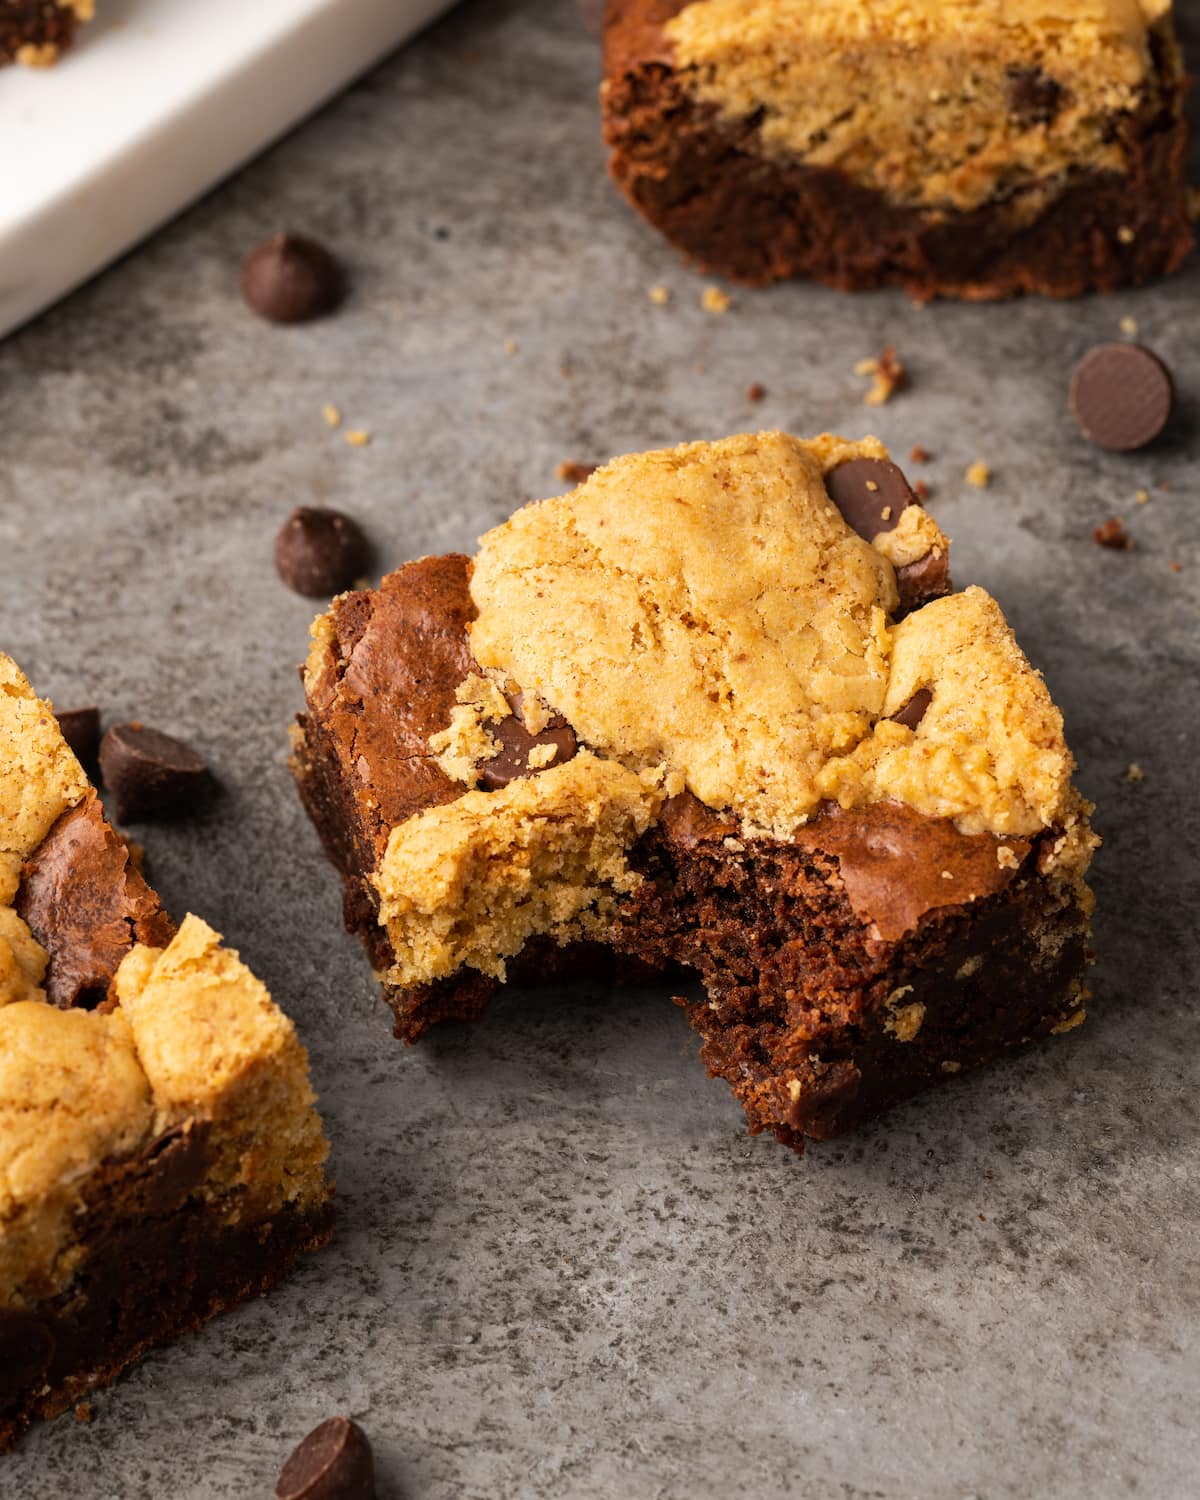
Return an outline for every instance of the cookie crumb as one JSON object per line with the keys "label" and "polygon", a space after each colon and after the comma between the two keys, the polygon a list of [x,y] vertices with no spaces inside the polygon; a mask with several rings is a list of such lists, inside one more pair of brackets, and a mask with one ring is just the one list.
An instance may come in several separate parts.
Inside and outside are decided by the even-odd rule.
{"label": "cookie crumb", "polygon": [[1131,316],[1125,316],[1120,319],[1119,324],[1120,331],[1128,337],[1136,337],[1139,330],[1139,326],[1137,320]]}
{"label": "cookie crumb", "polygon": [[940,1066],[942,1072],[949,1074],[954,1074],[961,1071],[961,1063],[953,1060],[944,1060]]}
{"label": "cookie crumb", "polygon": [[1110,550],[1130,550],[1133,545],[1133,540],[1125,530],[1120,519],[1114,517],[1106,521],[1094,529],[1092,535],[1095,543]]}
{"label": "cookie crumb", "polygon": [[515,340],[508,338],[503,342],[503,350],[506,356],[514,356],[518,351],[518,346]]}
{"label": "cookie crumb", "polygon": [[1150,497],[1149,492],[1145,488],[1141,488],[1136,491],[1135,498],[1137,503],[1141,505],[1148,504]]}
{"label": "cookie crumb", "polygon": [[322,415],[325,422],[328,427],[335,430],[341,427],[343,416],[340,408],[330,402],[322,405]]}
{"label": "cookie crumb", "polygon": [[984,460],[978,459],[966,471],[965,476],[967,483],[974,487],[982,490],[988,488],[992,478],[990,468]]}
{"label": "cookie crumb", "polygon": [[931,453],[923,445],[915,445],[911,448],[909,457],[911,462],[921,464],[927,464],[931,459]]}
{"label": "cookie crumb", "polygon": [[652,304],[659,306],[665,306],[671,300],[671,292],[669,288],[660,284],[649,287],[648,296]]}
{"label": "cookie crumb", "polygon": [[1001,868],[1010,869],[1015,869],[1019,867],[1020,861],[1014,850],[1006,845],[997,845],[997,863]]}
{"label": "cookie crumb", "polygon": [[1182,564],[1176,560],[1170,560],[1169,565],[1170,571],[1174,574],[1178,574],[1182,572]]}
{"label": "cookie crumb", "polygon": [[765,388],[760,382],[753,382],[746,391],[746,397],[750,402],[755,403],[761,402],[765,397],[767,393]]}
{"label": "cookie crumb", "polygon": [[1141,783],[1145,778],[1145,773],[1137,762],[1131,762],[1126,769],[1124,775],[1124,779],[1130,783]]}
{"label": "cookie crumb", "polygon": [[352,447],[364,448],[371,443],[371,433],[364,429],[347,429],[343,435],[345,442]]}
{"label": "cookie crumb", "polygon": [[1133,243],[1136,237],[1135,231],[1131,226],[1123,225],[1117,229],[1117,238],[1120,243],[1124,245],[1129,245]]}
{"label": "cookie crumb", "polygon": [[906,385],[906,368],[897,356],[894,346],[888,344],[878,358],[863,359],[855,367],[855,375],[873,376],[873,385],[863,398],[866,405],[879,407],[889,401],[894,394]]}
{"label": "cookie crumb", "polygon": [[74,1406],[74,1418],[77,1423],[84,1424],[89,1424],[93,1418],[93,1409],[90,1401],[81,1401]]}
{"label": "cookie crumb", "polygon": [[926,504],[931,496],[931,489],[927,482],[921,479],[914,482],[913,489],[914,493],[922,505]]}
{"label": "cookie crumb", "polygon": [[714,284],[709,284],[703,290],[701,297],[701,306],[707,312],[714,315],[724,314],[732,304],[732,298],[719,287]]}
{"label": "cookie crumb", "polygon": [[587,464],[564,460],[557,465],[556,473],[559,480],[576,485],[581,484],[597,470],[599,464]]}

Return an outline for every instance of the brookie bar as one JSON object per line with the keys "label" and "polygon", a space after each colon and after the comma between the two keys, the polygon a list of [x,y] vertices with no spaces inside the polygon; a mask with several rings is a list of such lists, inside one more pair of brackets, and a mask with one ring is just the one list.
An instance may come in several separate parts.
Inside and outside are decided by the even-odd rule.
{"label": "brookie bar", "polygon": [[39,700],[11,659],[0,654],[0,1451],[33,1420],[54,1416],[119,1373],[151,1346],[193,1329],[224,1308],[272,1286],[302,1251],[324,1244],[331,1227],[330,1187],[322,1173],[327,1147],[309,1085],[305,1050],[263,986],[203,921],[189,915],[178,930],[142,876],[125,841],[113,830],[46,702]]}
{"label": "brookie bar", "polygon": [[304,676],[307,705],[293,739],[300,793],[343,880],[346,924],[362,936],[403,1039],[413,1041],[438,1020],[475,1018],[507,977],[547,977],[601,946],[670,973],[682,965],[702,979],[706,998],[687,1007],[711,1072],[728,1080],[752,1123],[790,1145],[829,1136],[924,1088],[1082,1020],[1091,897],[1084,879],[1094,845],[1056,709],[992,599],[977,588],[948,593],[947,541],[880,444],[761,433],[614,460],[565,497],[528,505],[483,538],[478,556],[427,557],[390,574],[377,590],[345,593],[316,622]]}
{"label": "brookie bar", "polygon": [[633,205],[687,255],[706,268],[752,284],[806,276],[849,291],[896,283],[917,297],[997,298],[1028,291],[1061,297],[1143,283],[1177,267],[1193,243],[1185,180],[1184,71],[1166,0],[607,0],[602,106],[612,174]]}

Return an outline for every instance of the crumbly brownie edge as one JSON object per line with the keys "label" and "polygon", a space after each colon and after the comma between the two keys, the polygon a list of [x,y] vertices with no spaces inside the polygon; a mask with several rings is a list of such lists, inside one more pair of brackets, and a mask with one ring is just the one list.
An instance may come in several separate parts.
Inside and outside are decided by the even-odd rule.
{"label": "crumbly brownie edge", "polygon": [[266,1221],[229,1228],[220,1223],[213,1203],[195,1191],[205,1175],[205,1127],[190,1125],[173,1129],[130,1160],[105,1163],[93,1176],[81,1214],[82,1261],[69,1286],[56,1297],[27,1308],[10,1305],[0,1311],[0,1452],[9,1449],[33,1421],[56,1416],[95,1389],[111,1383],[148,1349],[197,1329],[216,1314],[268,1289],[285,1276],[300,1254],[324,1246],[332,1232],[333,1208],[328,1198],[309,1210],[289,1206]]}
{"label": "crumbly brownie edge", "polygon": [[1162,97],[1122,124],[1130,167],[1125,175],[1094,171],[1062,184],[1062,191],[1032,223],[1014,230],[1010,204],[996,201],[970,213],[938,216],[890,201],[836,171],[768,159],[757,150],[755,121],[729,126],[692,99],[647,30],[640,38],[646,60],[627,60],[619,48],[601,95],[611,174],[625,196],[646,219],[699,266],[754,286],[799,276],[851,291],[896,284],[922,300],[940,295],[991,301],[1028,292],[1061,298],[1145,283],[1177,269],[1195,241],[1186,196],[1187,129],[1180,107],[1186,83],[1162,73]]}

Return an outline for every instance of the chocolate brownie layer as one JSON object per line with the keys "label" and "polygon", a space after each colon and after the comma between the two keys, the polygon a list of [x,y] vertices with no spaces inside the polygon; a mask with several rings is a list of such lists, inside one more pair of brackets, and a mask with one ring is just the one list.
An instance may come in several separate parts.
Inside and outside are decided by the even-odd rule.
{"label": "chocolate brownie layer", "polygon": [[[975,164],[989,175],[987,195],[960,190],[958,201],[927,202],[881,187],[882,176],[857,175],[842,164],[857,159],[847,144],[835,165],[822,160],[820,135],[813,135],[812,157],[764,136],[773,116],[762,107],[737,117],[696,90],[704,70],[680,67],[670,25],[688,6],[685,0],[609,0],[602,102],[612,175],[634,206],[686,254],[707,268],[755,285],[787,277],[810,277],[847,291],[896,284],[920,299],[940,295],[987,299],[1028,292],[1064,297],[1143,283],[1177,268],[1194,242],[1185,193],[1186,127],[1181,109],[1185,82],[1167,20],[1146,35],[1152,66],[1140,89],[1113,111],[1104,136],[1076,160],[1056,152],[1053,175],[1043,176],[1029,150],[1004,174],[995,164],[1003,148],[993,144],[942,175],[958,184]],[[1016,141],[1054,144],[1053,126],[1027,113],[1065,108],[1070,89],[1032,70],[1027,79],[1011,74],[1007,102],[997,105],[1027,127]]]}
{"label": "chocolate brownie layer", "polygon": [[[842,713],[870,687],[843,648],[862,642],[848,618],[833,628],[826,591],[846,600],[873,575],[853,571],[869,558],[840,518],[812,558],[817,593],[805,595],[804,567],[785,550],[776,558],[782,595],[742,574],[726,607],[720,570],[741,552],[736,536],[715,536],[717,571],[687,609],[656,595],[655,567],[672,588],[671,547],[702,552],[704,534],[670,538],[659,557],[652,489],[663,478],[669,529],[679,530],[669,500],[696,510],[705,492],[686,464],[712,462],[719,529],[752,493],[753,555],[772,547],[774,486],[812,483],[773,435],[646,456],[644,470],[613,465],[607,489],[558,502],[572,547],[595,527],[604,549],[581,570],[573,549],[561,578],[537,505],[514,517],[513,550],[475,565],[460,557],[422,559],[385,579],[381,589],[342,596],[316,624],[293,763],[302,797],[344,882],[347,925],[362,935],[403,1039],[413,1041],[438,1020],[477,1018],[503,981],[560,978],[604,949],[657,971],[694,970],[708,998],[687,1008],[711,1071],[728,1079],[752,1123],[791,1145],[832,1134],[906,1096],[1078,1019],[1091,899],[1083,880],[1092,842],[1044,688],[995,628],[977,590],[905,611],[895,589],[884,718],[852,749]],[[883,546],[905,508],[894,465],[814,444],[829,466],[810,525],[838,513]],[[604,574],[615,555],[636,575],[643,660],[609,692],[603,674],[624,669],[607,638],[625,639],[620,603],[629,579]],[[662,745],[666,734],[713,807],[667,773],[631,773],[596,755]],[[713,653],[747,672],[738,709],[721,689],[692,684],[689,664]],[[503,613],[511,607],[525,657],[502,693],[480,656],[508,649]],[[840,751],[806,779],[803,759],[827,732]],[[580,619],[591,603],[556,599],[576,581],[600,610],[597,636]],[[1021,778],[1004,793],[985,768],[993,753]],[[540,597],[557,601],[542,620],[521,592],[526,568]],[[712,747],[731,734],[745,738],[732,760],[713,760]],[[773,629],[783,628],[793,656],[770,666]],[[796,690],[814,707],[788,709],[791,672],[805,659]],[[603,838],[616,827],[627,847],[615,865]],[[621,507],[638,509],[638,540],[624,535]],[[832,646],[824,667],[812,634],[817,619]],[[757,653],[741,634],[773,621]],[[761,720],[754,702],[764,690],[775,719]],[[785,743],[791,756],[755,786]],[[805,721],[823,697],[838,712]],[[686,632],[670,647],[673,609]]]}

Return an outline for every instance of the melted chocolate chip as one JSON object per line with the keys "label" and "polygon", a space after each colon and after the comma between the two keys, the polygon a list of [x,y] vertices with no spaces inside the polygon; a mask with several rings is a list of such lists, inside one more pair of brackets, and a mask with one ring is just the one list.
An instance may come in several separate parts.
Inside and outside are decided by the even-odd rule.
{"label": "melted chocolate chip", "polygon": [[932,692],[926,688],[920,688],[901,709],[891,716],[892,720],[914,731],[918,727],[932,701]]}
{"label": "melted chocolate chip", "polygon": [[134,722],[111,727],[101,742],[99,758],[105,786],[115,795],[117,817],[121,821],[159,814],[180,814],[194,808],[208,788],[207,768],[203,758],[188,745],[172,736]]}
{"label": "melted chocolate chip", "polygon": [[846,521],[857,534],[868,541],[896,526],[903,510],[916,502],[905,476],[895,464],[883,459],[864,458],[849,460],[837,466],[825,476],[826,487],[831,499]]}
{"label": "melted chocolate chip", "polygon": [[[577,752],[577,741],[574,731],[561,717],[555,716],[539,734],[531,734],[521,719],[521,694],[514,694],[510,701],[513,712],[511,716],[488,726],[490,732],[503,748],[497,755],[480,766],[480,781],[485,790],[499,790],[514,780],[569,761]],[[529,756],[535,746],[551,745],[555,747],[555,756],[543,766],[530,766]]]}
{"label": "melted chocolate chip", "polygon": [[1071,411],[1084,435],[1099,447],[1114,451],[1132,451],[1145,447],[1161,434],[1171,415],[1174,398],[1172,378],[1165,365],[1152,352],[1135,344],[1109,343],[1092,348],[1076,366],[1070,388],[1069,399]]}
{"label": "melted chocolate chip", "polygon": [[348,1417],[337,1416],[324,1421],[300,1443],[284,1465],[275,1488],[276,1500],[375,1500],[373,1455],[364,1431]]}
{"label": "melted chocolate chip", "polygon": [[95,765],[100,736],[100,715],[97,707],[89,706],[81,708],[55,711],[61,733],[69,746],[86,770]]}
{"label": "melted chocolate chip", "polygon": [[241,289],[245,301],[252,311],[269,321],[285,324],[307,321],[331,311],[341,297],[342,277],[337,263],[323,246],[303,236],[281,233],[257,246],[246,257],[241,268]]}
{"label": "melted chocolate chip", "polygon": [[305,597],[327,598],[350,588],[366,571],[369,561],[369,546],[362,530],[353,519],[333,509],[301,506],[293,511],[277,534],[274,546],[274,561],[279,576],[288,587]]}
{"label": "melted chocolate chip", "polygon": [[1027,126],[1050,123],[1059,112],[1064,94],[1062,86],[1052,77],[1036,67],[1013,69],[1009,75],[1008,98],[1009,111],[1020,124]]}

